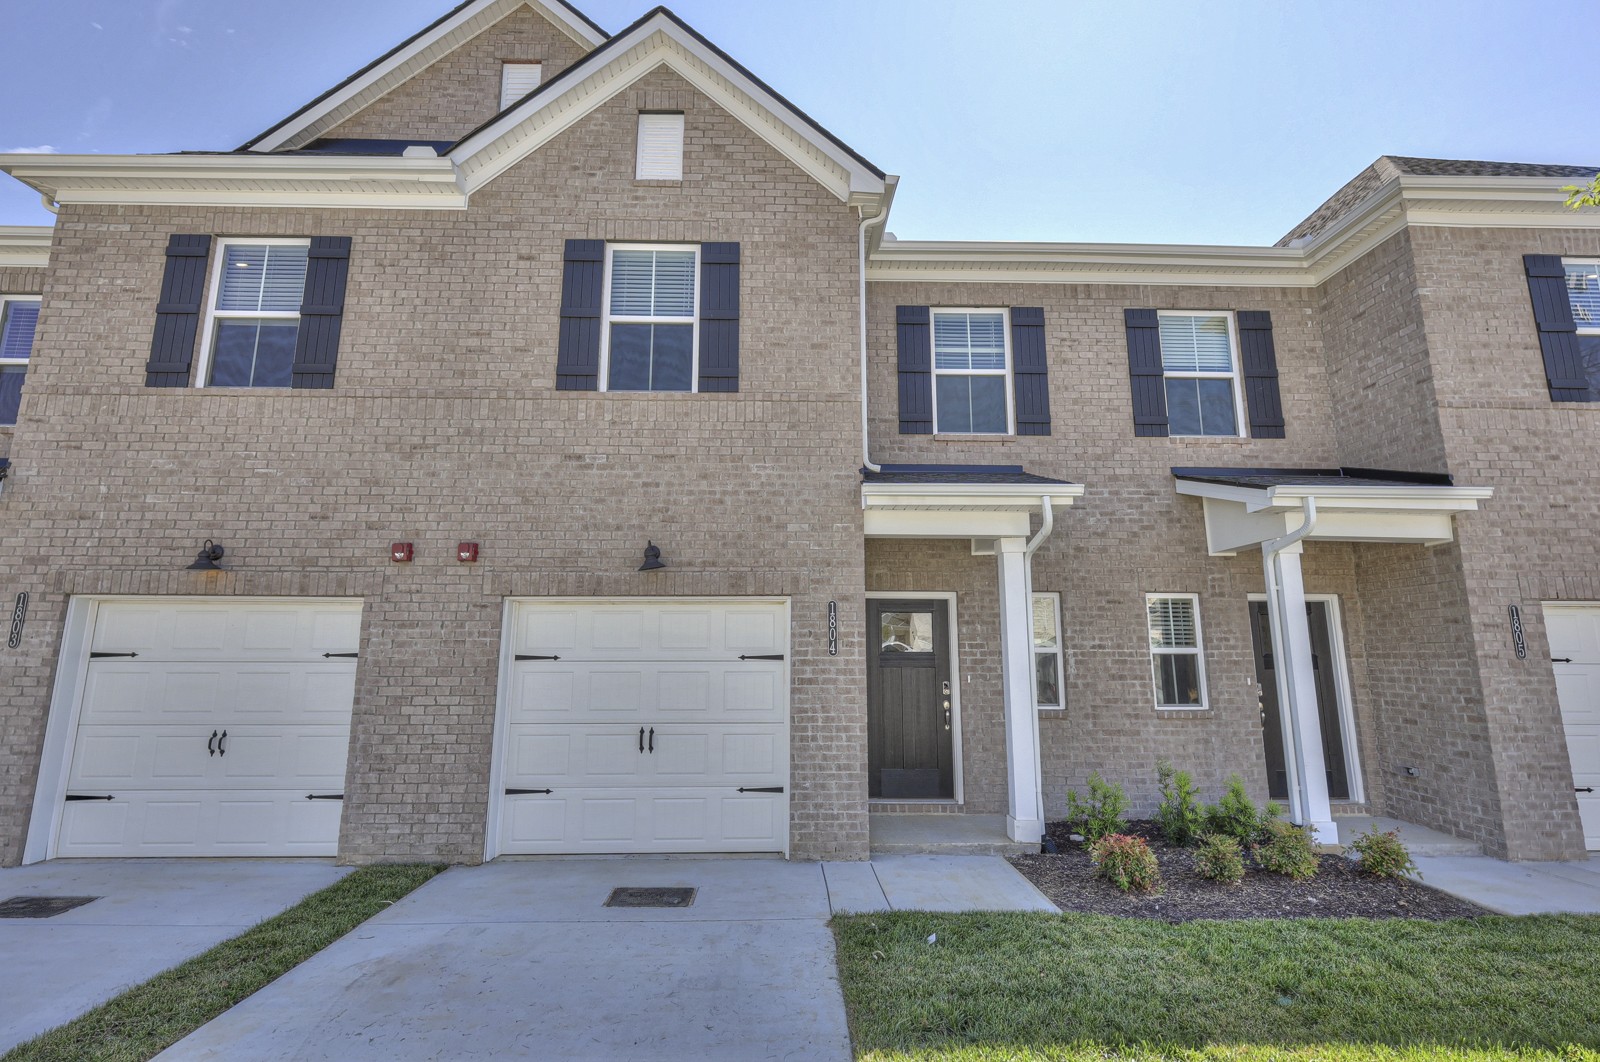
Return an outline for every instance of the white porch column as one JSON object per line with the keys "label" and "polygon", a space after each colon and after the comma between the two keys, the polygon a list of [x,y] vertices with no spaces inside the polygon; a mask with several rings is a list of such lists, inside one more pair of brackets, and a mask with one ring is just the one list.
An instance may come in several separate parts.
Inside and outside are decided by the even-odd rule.
{"label": "white porch column", "polygon": [[1319,844],[1337,844],[1337,828],[1332,821],[1301,565],[1303,544],[1299,541],[1275,551],[1264,548],[1273,647],[1278,665],[1274,671],[1286,745],[1285,754],[1290,794],[1290,816],[1292,821],[1311,828]]}
{"label": "white porch column", "polygon": [[1017,536],[997,539],[999,603],[1005,728],[1008,777],[1007,833],[1014,842],[1039,843],[1044,833],[1039,739],[1033,682],[1032,616],[1025,539]]}

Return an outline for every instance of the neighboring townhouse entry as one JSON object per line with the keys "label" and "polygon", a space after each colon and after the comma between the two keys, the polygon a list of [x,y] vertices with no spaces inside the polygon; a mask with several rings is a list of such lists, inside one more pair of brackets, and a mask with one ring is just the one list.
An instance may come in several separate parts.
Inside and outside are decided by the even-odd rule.
{"label": "neighboring townhouse entry", "polygon": [[[1307,600],[1306,607],[1310,631],[1320,727],[1329,797],[1333,802],[1355,800],[1350,744],[1353,731],[1340,697],[1338,669],[1341,663],[1336,649],[1332,602],[1327,600]],[[1287,801],[1289,792],[1285,759],[1285,746],[1275,670],[1276,664],[1265,601],[1251,601],[1250,612],[1260,700],[1269,797]]]}
{"label": "neighboring townhouse entry", "polygon": [[324,856],[337,854],[362,610],[360,601],[149,597],[76,601],[67,633],[33,828],[55,837],[51,855],[61,857],[220,856]]}
{"label": "neighboring townhouse entry", "polygon": [[1600,852],[1600,605],[1572,606],[1545,604],[1545,615],[1562,717],[1586,848]]}
{"label": "neighboring townhouse entry", "polygon": [[784,600],[686,599],[664,600],[526,600],[509,603],[488,854],[788,852],[789,616]]}

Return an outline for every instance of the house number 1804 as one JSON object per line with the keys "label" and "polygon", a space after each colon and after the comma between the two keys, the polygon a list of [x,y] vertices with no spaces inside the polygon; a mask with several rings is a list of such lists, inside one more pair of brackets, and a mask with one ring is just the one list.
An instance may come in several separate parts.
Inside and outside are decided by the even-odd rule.
{"label": "house number 1804", "polygon": [[828,606],[828,654],[835,657],[838,653],[838,620],[837,605],[836,601],[829,601]]}

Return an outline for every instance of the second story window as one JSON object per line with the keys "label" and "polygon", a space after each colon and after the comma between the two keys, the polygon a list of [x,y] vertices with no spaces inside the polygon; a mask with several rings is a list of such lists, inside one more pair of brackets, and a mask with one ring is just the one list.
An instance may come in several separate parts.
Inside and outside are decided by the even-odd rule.
{"label": "second story window", "polygon": [[6,297],[0,297],[0,426],[16,425],[22,388],[32,348],[41,301],[35,297]]}
{"label": "second story window", "polygon": [[1579,355],[1592,390],[1600,386],[1600,259],[1582,260],[1565,259],[1563,263],[1566,271],[1566,285],[1573,319],[1576,326]]}
{"label": "second story window", "polygon": [[309,241],[301,239],[223,240],[217,260],[200,378],[207,387],[290,387],[306,281]]}
{"label": "second story window", "polygon": [[1171,436],[1240,436],[1243,419],[1238,376],[1237,347],[1231,313],[1159,312],[1159,331],[1169,431]]}
{"label": "second story window", "polygon": [[612,245],[608,248],[606,348],[604,353],[606,389],[613,391],[694,391],[696,369],[698,248],[679,246]]}
{"label": "second story window", "polygon": [[1011,430],[1011,395],[1006,316],[1003,310],[939,310],[932,311],[935,434],[1009,434]]}

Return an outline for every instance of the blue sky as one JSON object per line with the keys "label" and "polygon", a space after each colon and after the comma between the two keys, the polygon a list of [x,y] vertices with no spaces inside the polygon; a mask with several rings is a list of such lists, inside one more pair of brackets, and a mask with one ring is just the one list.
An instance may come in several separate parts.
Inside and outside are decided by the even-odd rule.
{"label": "blue sky", "polygon": [[[903,179],[890,227],[903,239],[1113,240],[1135,242],[1270,243],[1381,153],[1536,162],[1600,163],[1600,118],[1573,78],[1596,69],[1600,29],[1579,3],[1411,0],[1104,2],[1021,0],[975,4],[940,0],[678,0],[673,10],[866,156]],[[12,4],[0,22],[13,45],[0,69],[0,150],[121,153],[234,148],[444,12],[452,0],[53,0]],[[32,192],[0,175],[0,225],[49,223]],[[647,11],[650,0],[588,0],[579,5],[610,32]]]}

